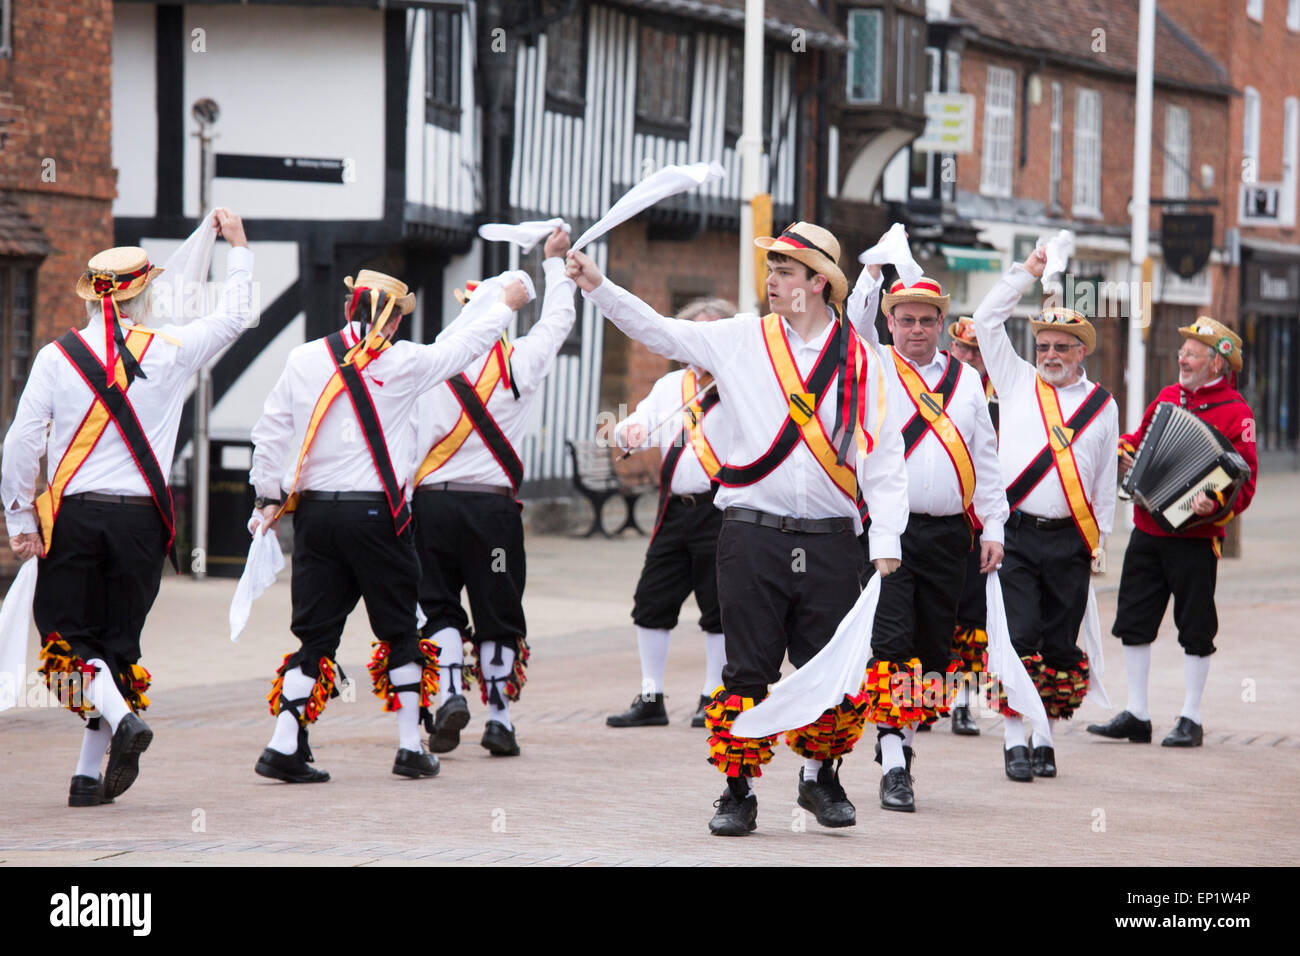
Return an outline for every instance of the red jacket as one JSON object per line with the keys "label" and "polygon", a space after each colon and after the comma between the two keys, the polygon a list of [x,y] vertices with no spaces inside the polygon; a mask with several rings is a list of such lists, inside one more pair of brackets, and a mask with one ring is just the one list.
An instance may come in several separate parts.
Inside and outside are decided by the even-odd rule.
{"label": "red jacket", "polygon": [[[1177,383],[1165,387],[1146,411],[1139,430],[1134,435],[1121,435],[1120,440],[1137,448],[1151,422],[1158,403],[1171,402],[1189,410],[1214,427],[1227,438],[1249,466],[1250,475],[1230,510],[1212,516],[1214,520],[1177,535],[1171,535],[1160,528],[1145,509],[1136,504],[1134,510],[1135,527],[1151,535],[1171,537],[1198,538],[1224,537],[1227,523],[1246,509],[1254,495],[1258,470],[1253,413],[1243,398],[1230,384],[1226,376],[1219,381],[1190,392]],[[1216,406],[1202,410],[1197,407],[1207,404]]]}

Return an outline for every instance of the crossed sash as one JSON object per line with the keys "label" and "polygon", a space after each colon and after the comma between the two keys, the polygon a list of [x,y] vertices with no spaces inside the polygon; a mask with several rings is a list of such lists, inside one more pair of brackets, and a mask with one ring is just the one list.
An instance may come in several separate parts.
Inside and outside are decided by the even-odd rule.
{"label": "crossed sash", "polygon": [[385,494],[397,535],[403,534],[411,519],[403,488],[398,482],[376,409],[360,373],[369,364],[390,347],[391,343],[385,340],[377,349],[365,348],[363,339],[349,349],[341,331],[336,331],[324,339],[336,369],[313,408],[296,467],[292,486],[276,517],[296,509],[298,498],[296,491],[303,464],[325,414],[340,395],[347,393],[355,412]]}
{"label": "crossed sash", "polygon": [[688,440],[702,467],[710,479],[714,479],[722,466],[704,434],[703,418],[720,400],[717,390],[713,389],[701,399],[695,397],[698,390],[695,371],[689,368],[683,376],[681,386],[682,403],[687,405],[683,412],[683,424],[661,464],[660,473],[659,498],[655,524],[651,537],[651,541],[659,529],[666,511],[671,491],[672,478]]}
{"label": "crossed sash", "polygon": [[414,481],[417,489],[425,477],[438,469],[458,451],[472,432],[476,431],[502,468],[509,480],[513,491],[517,492],[523,480],[523,466],[515,450],[487,408],[491,396],[498,384],[504,382],[519,397],[510,369],[510,357],[515,349],[503,337],[492,350],[475,383],[471,385],[464,372],[452,377],[446,382],[462,406],[462,411],[452,429],[432,447],[417,470]]}
{"label": "crossed sash", "polygon": [[116,427],[142,476],[167,531],[164,549],[169,553],[174,567],[179,568],[173,547],[175,535],[173,503],[170,490],[152,448],[127,396],[127,391],[136,377],[144,375],[139,364],[157,332],[137,326],[125,335],[124,344],[129,351],[129,361],[119,353],[112,358],[114,366],[110,385],[108,360],[101,362],[76,332],[69,330],[54,343],[78,372],[94,395],[91,405],[59,463],[49,487],[36,499],[35,506],[46,555],[50,554],[54,526],[67,485],[86,461],[111,422]]}
{"label": "crossed sash", "polygon": [[[857,484],[855,467],[852,463],[838,464],[836,450],[817,413],[838,369],[840,336],[849,335],[847,368],[857,387],[844,390],[856,404],[853,415],[860,455],[869,453],[875,443],[865,424],[867,361],[866,349],[844,321],[840,323],[837,333],[829,337],[807,381],[800,375],[787,341],[780,316],[773,313],[763,317],[762,326],[765,345],[777,382],[789,404],[789,414],[769,449],[755,461],[743,466],[723,465],[716,476],[720,484],[731,487],[753,484],[767,476],[786,459],[800,441],[804,443],[838,488],[862,511],[863,505]],[[882,414],[885,403],[878,398]]]}
{"label": "crossed sash", "polygon": [[1100,532],[1071,447],[1079,436],[1095,419],[1111,396],[1102,386],[1097,384],[1068,421],[1063,421],[1057,390],[1036,376],[1036,395],[1048,441],[1017,478],[1008,485],[1006,494],[1010,508],[1013,512],[1053,467],[1057,471],[1073,518],[1091,554],[1096,555],[1100,541]]}
{"label": "crossed sash", "polygon": [[963,511],[969,511],[975,488],[975,470],[968,448],[957,427],[948,414],[947,407],[951,400],[960,377],[962,363],[948,356],[944,372],[934,391],[929,390],[920,374],[891,347],[891,352],[901,382],[916,409],[915,413],[902,429],[905,457],[909,457],[928,431],[933,432],[948,455],[956,471],[961,491]]}

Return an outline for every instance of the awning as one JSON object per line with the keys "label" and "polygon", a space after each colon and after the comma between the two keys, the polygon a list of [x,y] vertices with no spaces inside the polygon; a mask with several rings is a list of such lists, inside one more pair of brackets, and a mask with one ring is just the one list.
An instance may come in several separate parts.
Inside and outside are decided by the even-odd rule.
{"label": "awning", "polygon": [[940,249],[945,258],[946,266],[949,271],[991,271],[1000,272],[1004,269],[1001,257],[996,250],[941,245]]}

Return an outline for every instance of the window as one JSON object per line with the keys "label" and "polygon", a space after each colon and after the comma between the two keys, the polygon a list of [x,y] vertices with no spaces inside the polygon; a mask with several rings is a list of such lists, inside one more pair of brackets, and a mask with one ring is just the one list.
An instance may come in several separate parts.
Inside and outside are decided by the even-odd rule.
{"label": "window", "polygon": [[458,130],[460,126],[461,85],[460,81],[462,37],[461,32],[461,14],[458,10],[432,10],[427,13],[426,52],[426,121],[450,130]]}
{"label": "window", "polygon": [[729,45],[727,63],[724,129],[727,146],[734,146],[743,131],[743,67],[744,55],[743,42],[734,39]]}
{"label": "window", "polygon": [[1008,198],[1012,195],[1012,159],[1014,132],[1016,74],[1014,70],[990,66],[987,72],[981,181],[980,193],[990,196]]}
{"label": "window", "polygon": [[847,98],[850,103],[879,103],[881,99],[881,41],[883,12],[879,10],[851,10],[848,16],[848,31],[851,48],[847,73]]}
{"label": "window", "polygon": [[1248,86],[1244,88],[1243,141],[1242,145],[1243,163],[1243,181],[1249,184],[1258,183],[1258,158],[1260,131],[1260,96],[1255,88]]}
{"label": "window", "polygon": [[923,94],[927,80],[927,59],[924,53],[925,38],[921,20],[899,15],[896,24],[896,57],[895,102],[900,109],[917,112],[923,108]]}
{"label": "window", "polygon": [[1063,91],[1060,82],[1052,82],[1051,86],[1050,155],[1049,211],[1059,214],[1061,207],[1060,189],[1062,174]]}
{"label": "window", "polygon": [[1285,100],[1284,111],[1282,183],[1283,187],[1281,201],[1283,205],[1279,218],[1279,225],[1293,226],[1295,222],[1297,195],[1297,162],[1300,157],[1300,101],[1295,97],[1289,97]]}
{"label": "window", "polygon": [[546,109],[582,115],[585,107],[586,87],[585,7],[549,26],[547,30],[546,95]]}
{"label": "window", "polygon": [[693,74],[692,37],[688,34],[664,31],[644,24],[640,28],[636,106],[636,130],[640,132],[685,139],[689,134],[691,95],[691,82]]}
{"label": "window", "polygon": [[25,385],[32,357],[34,302],[36,283],[36,263],[0,258],[0,423],[6,431],[14,416],[20,396]]}
{"label": "window", "polygon": [[1100,216],[1101,128],[1101,93],[1095,90],[1079,89],[1076,94],[1074,160],[1073,211],[1075,215]]}
{"label": "window", "polygon": [[1288,29],[1294,31],[1300,31],[1300,0],[1288,0],[1287,23]]}
{"label": "window", "polygon": [[946,92],[953,93],[960,92],[960,78],[961,56],[957,51],[947,50],[945,54],[946,64]]}
{"label": "window", "polygon": [[1189,191],[1190,165],[1190,143],[1189,114],[1188,110],[1171,104],[1167,106],[1166,113],[1164,156],[1164,193],[1166,198],[1187,198]]}
{"label": "window", "polygon": [[1262,22],[1264,11],[1264,0],[1247,0],[1246,8],[1247,16],[1252,19],[1258,22]]}

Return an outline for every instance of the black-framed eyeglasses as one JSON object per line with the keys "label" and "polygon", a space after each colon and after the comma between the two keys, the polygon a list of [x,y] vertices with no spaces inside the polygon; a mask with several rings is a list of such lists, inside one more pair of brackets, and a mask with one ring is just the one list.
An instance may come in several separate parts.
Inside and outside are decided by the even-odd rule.
{"label": "black-framed eyeglasses", "polygon": [[922,329],[929,331],[934,330],[940,323],[941,319],[938,317],[925,317],[919,318],[904,316],[896,316],[892,319],[898,327],[904,329],[910,329],[919,324]]}
{"label": "black-framed eyeglasses", "polygon": [[1077,347],[1082,347],[1082,343],[1035,343],[1035,349],[1038,354],[1047,354],[1050,350],[1058,354],[1068,354],[1069,351]]}

